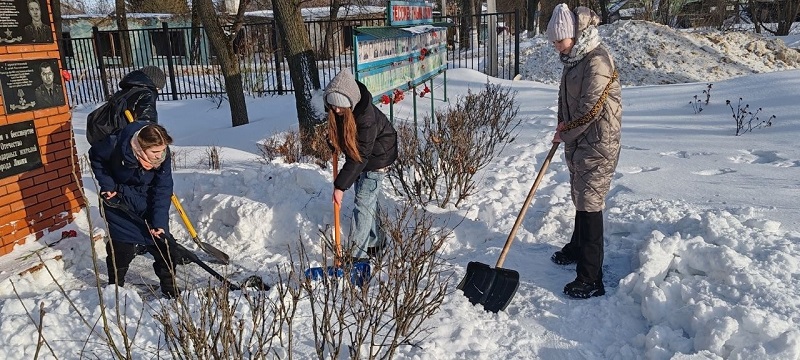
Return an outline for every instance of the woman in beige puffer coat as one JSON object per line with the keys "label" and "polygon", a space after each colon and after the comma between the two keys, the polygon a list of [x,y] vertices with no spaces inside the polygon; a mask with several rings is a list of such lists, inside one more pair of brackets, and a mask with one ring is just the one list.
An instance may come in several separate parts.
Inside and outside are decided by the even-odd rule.
{"label": "woman in beige puffer coat", "polygon": [[558,107],[558,125],[553,142],[565,142],[565,158],[570,172],[571,194],[576,210],[575,226],[570,242],[551,257],[552,261],[561,265],[577,263],[577,279],[565,286],[564,293],[574,298],[587,298],[605,294],[602,280],[603,248],[603,219],[602,212],[618,160],[620,151],[621,103],[621,89],[613,59],[606,48],[602,47],[596,26],[600,18],[591,10],[585,7],[577,7],[573,13],[565,4],[556,5],[548,27],[547,36],[554,45],[564,66],[559,92]]}

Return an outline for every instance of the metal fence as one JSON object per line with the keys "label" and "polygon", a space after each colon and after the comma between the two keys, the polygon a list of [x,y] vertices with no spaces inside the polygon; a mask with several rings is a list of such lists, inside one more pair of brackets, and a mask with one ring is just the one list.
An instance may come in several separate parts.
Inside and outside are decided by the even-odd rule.
{"label": "metal fence", "polygon": [[[103,101],[118,88],[118,82],[129,72],[147,65],[160,66],[168,75],[166,86],[159,95],[160,100],[176,100],[221,95],[225,92],[223,76],[215,54],[203,29],[187,27],[170,27],[165,22],[161,28],[129,30],[125,32],[93,30],[92,38],[61,38],[63,66],[72,74],[72,80],[65,83],[70,104],[95,103]],[[484,43],[489,30],[486,27],[488,17],[496,17],[498,39],[499,77],[509,79],[519,73],[519,36],[514,25],[518,23],[517,13],[500,13],[496,14],[483,14],[471,17],[455,16],[436,19],[439,23],[448,23],[448,68],[470,68],[485,72],[483,59],[487,53]],[[234,48],[240,65],[245,92],[253,97],[271,94],[281,94],[294,91],[274,21],[245,24],[234,41]],[[319,74],[323,86],[329,82],[340,69],[353,67],[352,38],[353,28],[359,26],[385,26],[385,18],[329,20],[306,21],[305,25],[316,57]]]}

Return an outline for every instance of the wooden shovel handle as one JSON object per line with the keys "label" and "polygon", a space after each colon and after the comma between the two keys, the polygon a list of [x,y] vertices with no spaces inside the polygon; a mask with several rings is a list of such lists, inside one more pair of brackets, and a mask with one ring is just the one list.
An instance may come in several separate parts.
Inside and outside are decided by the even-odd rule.
{"label": "wooden shovel handle", "polygon": [[[334,202],[334,229],[335,251],[335,265],[340,266],[342,257],[341,250],[340,227],[341,229],[340,218],[340,204]],[[332,165],[333,169],[333,179],[335,183],[335,181],[338,174],[338,154],[335,150],[333,153]]]}
{"label": "wooden shovel handle", "polygon": [[521,209],[513,227],[505,243],[504,247],[496,264],[496,268],[502,267],[508,252],[518,229],[530,204],[547,168],[560,144],[554,142],[547,156],[542,164],[538,174]]}

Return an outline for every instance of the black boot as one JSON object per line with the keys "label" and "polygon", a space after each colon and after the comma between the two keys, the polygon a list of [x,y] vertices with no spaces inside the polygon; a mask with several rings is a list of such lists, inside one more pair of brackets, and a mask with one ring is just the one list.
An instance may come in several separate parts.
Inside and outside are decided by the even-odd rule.
{"label": "black boot", "polygon": [[174,277],[169,278],[160,278],[160,288],[162,293],[165,298],[169,299],[173,299],[179,296],[181,292],[181,290],[175,282]]}
{"label": "black boot", "polygon": [[558,251],[556,251],[551,257],[551,261],[559,265],[567,265],[575,263],[577,260],[573,257],[569,255],[562,250]]}
{"label": "black boot", "polygon": [[578,236],[581,232],[581,222],[578,221],[579,217],[578,211],[576,213],[574,227],[570,242],[565,245],[561,250],[555,252],[551,257],[551,261],[559,265],[569,265],[577,262],[579,255],[579,248],[580,240]]}
{"label": "black boot", "polygon": [[108,284],[115,284],[121,287],[125,285],[125,276],[129,269],[130,264],[136,255],[136,245],[120,242],[114,242],[110,241],[106,243],[107,256],[106,260],[108,272]]}
{"label": "black boot", "polygon": [[603,276],[602,269],[604,258],[603,219],[602,212],[590,212],[578,211],[578,220],[580,232],[578,233],[579,249],[577,259],[577,265],[576,269],[577,275],[576,279],[586,283],[602,283]]}
{"label": "black boot", "polygon": [[109,257],[107,257],[107,266],[109,267],[108,274],[108,284],[112,285],[116,284],[117,286],[124,287],[125,283],[125,276],[129,268],[127,267],[119,267],[119,266],[115,268],[110,264]]}
{"label": "black boot", "polygon": [[575,280],[567,284],[563,290],[564,294],[574,298],[584,299],[597,296],[601,296],[605,294],[604,286],[602,281],[598,281],[591,283],[586,283],[579,280]]}
{"label": "black boot", "polygon": [[174,262],[169,254],[165,245],[159,242],[158,246],[149,246],[149,252],[153,255],[154,259],[153,268],[156,275],[159,278],[161,291],[164,296],[169,299],[175,298],[180,294],[181,290],[176,283],[176,263]]}

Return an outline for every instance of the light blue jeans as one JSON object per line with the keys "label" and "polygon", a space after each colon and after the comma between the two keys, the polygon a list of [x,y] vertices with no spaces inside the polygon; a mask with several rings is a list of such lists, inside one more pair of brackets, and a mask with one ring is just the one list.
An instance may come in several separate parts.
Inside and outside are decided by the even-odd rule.
{"label": "light blue jeans", "polygon": [[378,245],[383,241],[384,235],[379,223],[378,213],[379,213],[378,199],[380,192],[381,185],[385,176],[385,172],[373,171],[361,172],[354,185],[355,196],[354,201],[354,209],[348,238],[352,256],[355,259],[362,258],[368,258],[367,249]]}

